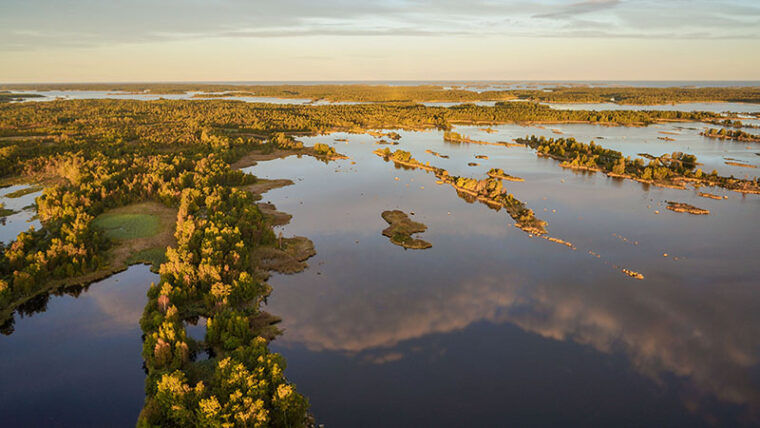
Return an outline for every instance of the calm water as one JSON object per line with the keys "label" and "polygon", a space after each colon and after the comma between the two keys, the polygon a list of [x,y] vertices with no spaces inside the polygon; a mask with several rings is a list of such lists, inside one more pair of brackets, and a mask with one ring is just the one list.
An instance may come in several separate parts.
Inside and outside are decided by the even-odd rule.
{"label": "calm water", "polygon": [[[326,165],[309,158],[290,158],[261,163],[249,170],[266,178],[293,177],[296,185],[271,191],[263,197],[294,216],[284,233],[311,237],[318,252],[302,275],[274,275],[268,310],[282,317],[285,333],[272,346],[289,360],[287,374],[309,398],[317,420],[329,427],[372,426],[650,425],[701,426],[714,421],[724,425],[756,425],[760,400],[760,270],[755,261],[760,245],[756,224],[760,198],[715,190],[730,197],[722,202],[698,197],[693,190],[662,189],[559,168],[554,160],[538,158],[530,149],[445,144],[439,132],[402,132],[401,148],[411,151],[417,159],[448,168],[454,174],[482,177],[489,168],[497,166],[527,181],[507,184],[509,190],[549,223],[549,234],[575,243],[577,251],[523,234],[506,214],[460,199],[450,187],[436,185],[432,174],[395,168],[370,152],[379,147],[370,136],[336,134],[307,139],[306,144],[348,138],[351,142],[333,144],[352,159]],[[626,151],[672,152],[681,143],[703,158],[739,155],[744,146],[718,145],[689,133],[682,142],[667,143],[656,139],[659,128],[560,127],[566,135],[607,135],[600,143]],[[421,237],[434,245],[426,251],[404,251],[379,233],[387,226],[379,214],[387,209],[403,209],[430,228]],[[496,134],[478,134],[477,128],[463,127],[458,132],[495,141],[547,130],[501,125]],[[710,216],[690,216],[664,210],[666,200],[684,201],[711,210]],[[622,266],[645,274],[645,281],[632,280],[619,272]],[[429,148],[452,157],[442,160],[424,152]],[[475,160],[476,153],[490,156],[488,160]]]}
{"label": "calm water", "polygon": [[137,265],[81,290],[72,290],[61,296],[51,296],[48,301],[37,302],[24,309],[31,314],[22,317],[16,316],[14,333],[0,337],[0,355],[3,361],[3,369],[0,378],[0,413],[3,427],[41,427],[68,426],[72,427],[133,426],[144,402],[144,374],[141,355],[142,343],[139,322],[147,297],[146,292],[151,282],[158,281],[158,275],[150,272],[148,266]]}
{"label": "calm water", "polygon": [[10,209],[16,212],[0,220],[0,242],[7,244],[15,240],[19,233],[28,230],[31,226],[38,230],[41,226],[40,222],[35,218],[36,214],[36,210],[34,206],[35,199],[42,194],[42,191],[31,193],[20,197],[14,198],[6,197],[7,194],[28,188],[28,185],[15,185],[0,189],[0,201],[6,209]]}
{"label": "calm water", "polygon": [[[3,326],[3,334],[0,338],[0,357],[4,363],[0,377],[0,427],[53,426],[133,426],[144,402],[144,376],[141,353],[142,343],[139,322],[146,300],[149,283],[158,281],[158,275],[150,271],[148,266],[138,265],[84,288],[73,287],[56,295],[36,299],[18,310],[10,324]],[[13,241],[19,233],[33,226],[38,230],[41,226],[35,217],[34,201],[42,192],[35,192],[16,198],[6,197],[8,193],[28,188],[26,184],[0,189],[0,201],[8,208],[20,212],[8,216],[0,226],[0,240],[6,244]]]}
{"label": "calm water", "polygon": [[[305,156],[263,162],[247,170],[264,178],[292,178],[296,185],[270,191],[263,197],[294,216],[284,233],[312,238],[318,253],[303,274],[272,276],[268,311],[283,318],[284,334],[271,344],[288,359],[287,375],[308,398],[318,422],[330,427],[631,425],[654,426],[757,425],[760,421],[760,277],[760,233],[756,227],[760,196],[710,189],[728,200],[703,199],[693,190],[664,189],[560,168],[555,160],[538,158],[530,148],[444,144],[441,132],[401,132],[400,148],[411,151],[416,159],[449,169],[452,174],[482,178],[494,166],[526,180],[505,185],[547,222],[550,235],[575,243],[577,250],[532,237],[514,227],[507,213],[466,201],[425,171],[399,169],[371,153],[380,146],[368,135],[335,134],[302,139],[308,145],[324,141],[352,158],[326,164]],[[133,426],[145,398],[139,321],[149,284],[159,279],[144,266],[135,267],[88,287],[30,305],[16,318],[12,335],[0,336],[0,354],[6,366],[0,379],[1,426]],[[717,169],[723,174],[757,174],[758,169],[725,166],[726,158],[760,166],[760,144],[731,143],[699,137],[700,124],[677,123],[640,128],[564,125],[542,127],[498,126],[492,134],[477,127],[458,127],[456,131],[477,139],[500,142],[532,134],[590,140],[632,156],[683,151],[696,154],[706,170]],[[402,209],[430,228],[420,236],[434,245],[426,251],[403,250],[382,236],[382,210]],[[32,208],[0,227],[4,243],[31,225]],[[710,216],[689,216],[664,209],[667,200],[686,202],[711,210]],[[0,201],[17,210],[29,205],[38,193],[14,200],[2,196],[21,187],[0,190]],[[645,274],[643,282],[627,277],[619,271],[624,267]],[[206,325],[201,319],[188,333],[201,339]],[[451,156],[445,160],[425,153],[426,148]]]}

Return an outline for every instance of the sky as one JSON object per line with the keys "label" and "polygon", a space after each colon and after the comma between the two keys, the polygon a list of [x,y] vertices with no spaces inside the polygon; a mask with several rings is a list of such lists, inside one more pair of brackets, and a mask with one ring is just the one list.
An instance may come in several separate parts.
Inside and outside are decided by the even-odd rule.
{"label": "sky", "polygon": [[0,82],[265,81],[430,80],[760,80],[760,0],[384,0],[1,0],[0,5]]}

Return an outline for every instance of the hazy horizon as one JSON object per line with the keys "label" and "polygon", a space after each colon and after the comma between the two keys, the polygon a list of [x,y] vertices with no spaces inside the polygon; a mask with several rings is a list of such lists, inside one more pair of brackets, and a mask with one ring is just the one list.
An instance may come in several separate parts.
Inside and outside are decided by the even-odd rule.
{"label": "hazy horizon", "polygon": [[181,85],[185,84],[258,85],[272,85],[287,84],[300,85],[334,84],[338,85],[361,84],[379,85],[388,84],[420,85],[431,84],[536,84],[599,84],[610,85],[635,83],[646,84],[681,84],[685,85],[704,84],[737,84],[760,85],[760,79],[754,80],[731,79],[727,80],[720,79],[704,80],[658,80],[654,79],[646,80],[641,79],[629,80],[607,80],[603,79],[587,80],[541,79],[440,79],[420,80],[414,79],[396,80],[375,79],[371,80],[146,80],[124,81],[63,81],[59,82],[49,81],[23,82],[0,82],[0,85],[75,85],[98,84],[176,84]]}

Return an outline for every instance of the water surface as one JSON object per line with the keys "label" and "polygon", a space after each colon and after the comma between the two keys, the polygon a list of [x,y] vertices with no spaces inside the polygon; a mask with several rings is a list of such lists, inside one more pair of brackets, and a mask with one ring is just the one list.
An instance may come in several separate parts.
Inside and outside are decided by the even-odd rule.
{"label": "water surface", "polygon": [[146,294],[150,283],[158,281],[158,275],[149,271],[149,266],[138,265],[84,288],[75,288],[62,295],[38,299],[21,309],[22,316],[16,315],[13,334],[0,336],[0,355],[3,361],[3,369],[0,378],[0,412],[3,427],[56,426],[104,426],[125,427],[134,426],[144,401],[144,384],[145,374],[142,367],[142,333],[138,322],[147,300]]}
{"label": "water surface", "polygon": [[[436,185],[433,174],[396,168],[370,152],[380,146],[370,136],[336,134],[305,139],[306,144],[329,142],[352,159],[326,165],[309,158],[289,158],[262,163],[248,170],[264,178],[292,178],[297,184],[269,192],[263,197],[294,216],[284,233],[310,237],[318,253],[303,274],[274,276],[268,310],[282,317],[285,333],[271,345],[288,359],[288,376],[310,400],[316,419],[327,426],[434,426],[620,425],[635,420],[642,425],[701,426],[715,420],[724,425],[756,424],[760,393],[760,304],[756,256],[760,251],[756,222],[760,197],[716,190],[730,199],[722,201],[700,198],[694,190],[665,189],[560,168],[554,160],[536,157],[531,149],[443,143],[441,132],[401,132],[401,146],[421,161],[448,168],[454,174],[482,178],[491,166],[526,179],[506,186],[547,222],[550,234],[574,243],[577,250],[532,237],[514,227],[506,213],[460,199],[450,186]],[[600,143],[632,152],[656,147],[668,153],[680,146],[654,138],[662,128],[618,128],[562,126],[565,135],[608,134]],[[430,228],[421,237],[434,245],[430,250],[412,251],[393,245],[379,232],[387,226],[379,214],[386,209],[403,209]],[[467,126],[455,130],[494,141],[547,130],[533,127],[499,126],[495,135]],[[687,144],[701,159],[735,150],[733,146],[717,145],[689,133]],[[664,209],[667,200],[686,202],[712,210],[710,216],[689,216]],[[621,274],[622,266],[645,274],[642,282]],[[442,160],[424,152],[428,148],[451,156]],[[475,160],[475,154],[490,156],[487,160]]]}
{"label": "water surface", "polygon": [[0,202],[6,208],[16,212],[0,220],[0,242],[8,244],[15,240],[19,233],[26,231],[33,227],[37,230],[41,229],[41,224],[36,218],[36,214],[35,199],[43,193],[41,191],[30,193],[19,197],[13,198],[5,196],[11,193],[29,188],[29,185],[14,185],[0,189]]}

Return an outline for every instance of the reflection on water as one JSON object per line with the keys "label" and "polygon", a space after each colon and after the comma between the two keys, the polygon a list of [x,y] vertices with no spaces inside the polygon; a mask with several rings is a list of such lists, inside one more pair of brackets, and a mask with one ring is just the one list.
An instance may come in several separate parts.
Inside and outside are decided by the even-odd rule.
{"label": "reflection on water", "polygon": [[[158,275],[150,271],[148,266],[138,265],[84,288],[69,290],[65,295],[42,298],[17,315],[13,333],[8,336],[0,336],[0,354],[3,364],[0,386],[0,413],[3,427],[42,426],[133,426],[144,400],[144,376],[141,353],[142,342],[139,321],[146,299],[145,295],[150,283],[158,280]],[[45,313],[31,315],[39,311]]]}
{"label": "reflection on water", "polygon": [[[311,400],[317,420],[329,426],[459,426],[624,424],[633,419],[644,425],[756,424],[760,402],[760,304],[757,280],[760,270],[754,260],[760,251],[756,221],[760,198],[730,193],[724,202],[701,198],[692,190],[665,189],[562,169],[551,159],[537,158],[529,148],[444,144],[440,132],[401,132],[400,147],[421,161],[448,168],[453,174],[481,177],[493,166],[526,179],[505,186],[547,222],[550,234],[574,243],[578,251],[531,237],[514,227],[507,214],[462,201],[449,186],[437,186],[432,174],[395,168],[370,152],[378,147],[370,136],[337,134],[306,139],[305,143],[329,142],[352,159],[324,165],[309,158],[290,158],[261,163],[250,170],[263,178],[293,178],[297,184],[269,192],[263,196],[294,216],[285,233],[311,237],[318,252],[305,274],[272,277],[273,292],[267,310],[283,318],[284,335],[272,345],[289,360],[288,375]],[[741,149],[683,132],[683,141],[667,142],[655,138],[663,128],[611,128],[573,125],[560,127],[566,135],[603,135],[599,143],[624,151],[672,152],[681,143],[702,159]],[[388,208],[415,212],[414,219],[429,226],[424,236],[434,247],[420,252],[405,251],[388,243],[379,233],[385,226],[379,214]],[[469,126],[456,131],[492,142],[551,130],[532,127],[500,126],[493,135]],[[678,200],[710,209],[710,216],[689,216],[664,210],[666,200]],[[646,274],[644,282],[625,277],[616,266],[624,266]],[[476,167],[467,166],[476,154],[489,156]],[[445,160],[425,153],[427,148],[451,156]],[[334,143],[335,138],[349,138],[349,143]]]}

